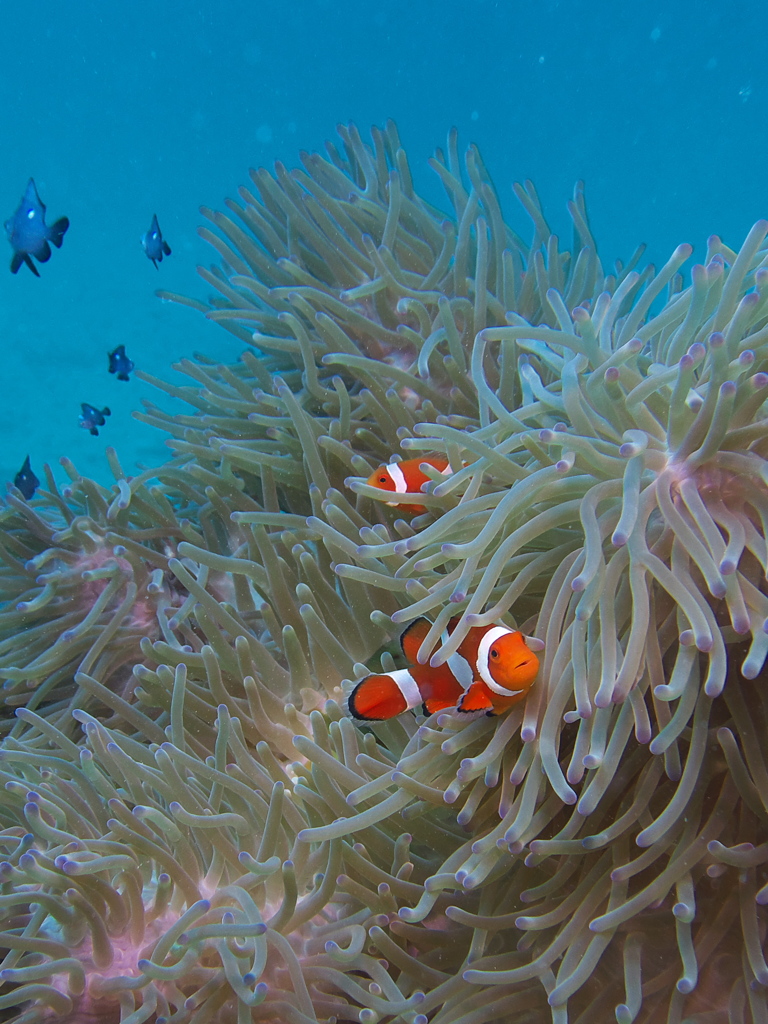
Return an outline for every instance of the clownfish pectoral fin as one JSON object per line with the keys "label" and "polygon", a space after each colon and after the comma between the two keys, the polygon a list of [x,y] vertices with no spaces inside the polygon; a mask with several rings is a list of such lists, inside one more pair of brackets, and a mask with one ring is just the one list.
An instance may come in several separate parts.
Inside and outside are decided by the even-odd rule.
{"label": "clownfish pectoral fin", "polygon": [[435,697],[430,697],[424,701],[422,706],[425,714],[428,715],[447,709],[454,709],[456,706],[455,700]]}
{"label": "clownfish pectoral fin", "polygon": [[403,653],[410,663],[416,664],[418,652],[432,625],[430,621],[423,617],[416,619],[407,626],[401,635],[400,642]]}
{"label": "clownfish pectoral fin", "polygon": [[472,683],[457,705],[457,711],[466,713],[483,710],[486,711],[493,711],[493,705],[488,694],[486,686],[482,681],[479,680]]}

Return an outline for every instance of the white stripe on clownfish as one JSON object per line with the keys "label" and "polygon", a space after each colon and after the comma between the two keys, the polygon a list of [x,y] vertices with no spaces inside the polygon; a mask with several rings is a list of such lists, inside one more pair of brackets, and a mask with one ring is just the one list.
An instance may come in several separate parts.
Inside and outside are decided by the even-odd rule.
{"label": "white stripe on clownfish", "polygon": [[492,691],[503,696],[513,696],[523,692],[520,690],[510,690],[497,683],[493,678],[490,671],[490,650],[494,643],[503,636],[511,634],[515,631],[503,626],[496,626],[488,630],[479,642],[477,653],[477,670],[481,678]]}
{"label": "white stripe on clownfish", "polygon": [[457,652],[454,652],[447,660],[447,665],[453,674],[459,685],[466,691],[474,680],[474,676],[472,667],[467,659]]}
{"label": "white stripe on clownfish", "polygon": [[411,674],[409,669],[401,669],[389,673],[389,676],[397,686],[405,701],[409,710],[420,706],[423,702],[423,698],[419,687],[416,681]]}
{"label": "white stripe on clownfish", "polygon": [[[404,475],[398,462],[393,462],[386,466],[386,471],[392,480],[395,486],[395,493],[402,494],[408,492],[408,486]],[[388,502],[385,504],[395,507],[399,504],[396,502]]]}
{"label": "white stripe on clownfish", "polygon": [[[467,659],[457,651],[450,655],[446,662],[447,666],[453,674],[458,684],[466,691],[471,685],[475,678],[472,666]],[[449,634],[448,629],[444,629],[440,636],[440,644],[443,645],[449,640]]]}

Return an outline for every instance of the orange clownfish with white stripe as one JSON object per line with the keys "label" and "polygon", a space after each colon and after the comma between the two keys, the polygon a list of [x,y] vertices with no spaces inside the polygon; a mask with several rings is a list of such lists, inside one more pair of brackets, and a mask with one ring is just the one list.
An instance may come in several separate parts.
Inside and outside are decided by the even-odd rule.
{"label": "orange clownfish with white stripe", "polygon": [[[410,459],[379,466],[366,482],[369,486],[397,494],[419,494],[422,490],[422,486],[431,480],[421,468],[425,463],[445,475],[450,475],[452,471],[448,459],[444,457],[418,457]],[[428,511],[424,505],[389,500],[388,505],[401,508],[416,515]]]}
{"label": "orange clownfish with white stripe", "polygon": [[[465,713],[483,710],[492,715],[501,713],[525,698],[535,680],[539,666],[539,660],[520,632],[499,624],[472,627],[456,651],[444,664],[437,667],[418,664],[417,653],[432,624],[422,617],[409,624],[401,637],[401,646],[412,667],[367,676],[357,683],[347,699],[350,716],[363,721],[387,720],[420,705],[428,715],[451,707]],[[450,621],[443,639],[447,639],[458,624],[459,616]]]}

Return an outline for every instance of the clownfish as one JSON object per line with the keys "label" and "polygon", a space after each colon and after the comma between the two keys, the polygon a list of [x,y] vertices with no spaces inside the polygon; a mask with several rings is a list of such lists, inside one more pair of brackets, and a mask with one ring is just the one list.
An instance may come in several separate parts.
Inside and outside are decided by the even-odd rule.
{"label": "clownfish", "polygon": [[[428,483],[430,479],[421,469],[422,465],[427,464],[445,475],[450,475],[452,471],[448,460],[444,457],[419,457],[379,466],[366,482],[369,486],[398,494],[411,494],[421,492],[424,484]],[[428,510],[423,505],[390,501],[387,505],[399,508],[420,515]]]}
{"label": "clownfish", "polygon": [[[520,632],[498,624],[472,627],[453,655],[443,664],[435,668],[417,663],[417,653],[432,624],[423,617],[410,623],[400,638],[402,651],[412,666],[387,673],[368,675],[355,685],[347,701],[351,717],[364,721],[386,720],[421,705],[426,715],[450,708],[466,713],[483,710],[492,715],[503,712],[526,696],[538,673],[539,661]],[[460,621],[458,616],[451,620],[443,639],[447,639]]]}

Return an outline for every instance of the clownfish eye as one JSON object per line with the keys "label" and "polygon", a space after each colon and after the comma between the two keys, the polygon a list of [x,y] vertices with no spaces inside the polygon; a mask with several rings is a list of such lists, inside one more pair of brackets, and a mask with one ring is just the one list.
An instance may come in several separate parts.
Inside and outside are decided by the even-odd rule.
{"label": "clownfish eye", "polygon": [[499,653],[496,649],[492,648],[491,647],[490,654],[491,658],[498,659],[499,657]]}
{"label": "clownfish eye", "polygon": [[387,475],[382,475],[378,477],[378,483],[383,484],[387,483],[388,479]]}

